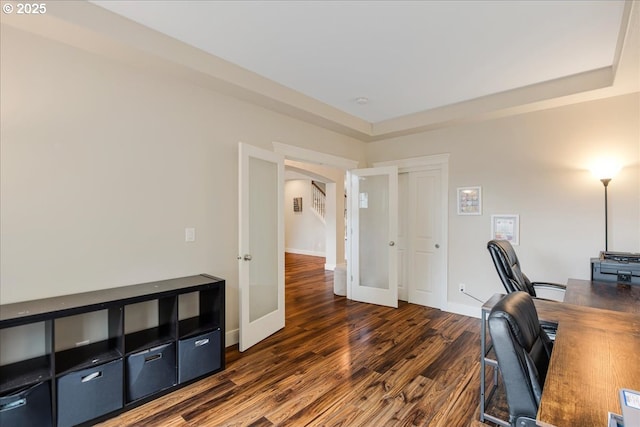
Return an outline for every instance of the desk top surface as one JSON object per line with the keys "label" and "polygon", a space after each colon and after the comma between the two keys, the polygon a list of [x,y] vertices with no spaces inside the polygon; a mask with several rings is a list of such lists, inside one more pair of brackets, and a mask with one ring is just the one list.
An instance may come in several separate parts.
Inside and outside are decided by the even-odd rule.
{"label": "desk top surface", "polygon": [[[577,323],[560,321],[537,418],[540,424],[559,427],[607,425],[607,416],[609,411],[620,414],[619,393],[620,388],[640,389],[640,364],[638,360],[640,352],[640,327],[635,327],[635,334],[628,331],[621,332],[614,328],[586,328]],[[603,315],[600,319],[603,323],[608,323],[607,315]]]}
{"label": "desk top surface", "polygon": [[615,311],[622,311],[640,314],[640,285],[619,284],[614,282],[600,282],[584,280],[569,279],[567,283],[567,287],[564,298],[565,303],[578,305]]}
{"label": "desk top surface", "polygon": [[[640,389],[640,287],[569,279],[564,302],[533,299],[540,319],[559,323],[551,360],[537,417],[539,425],[561,427],[607,425],[607,416],[609,411],[620,414],[619,393],[620,388]],[[483,305],[482,310],[487,313],[503,295],[496,294]]]}
{"label": "desk top surface", "polygon": [[[575,326],[575,328],[588,330],[595,329],[610,331],[615,331],[619,333],[640,334],[640,315],[631,312],[621,311],[614,311],[584,306],[570,304],[550,300],[534,299],[534,304],[540,320],[562,324],[570,324]],[[481,307],[485,312],[489,312],[494,305],[505,295],[503,294],[495,294]]]}

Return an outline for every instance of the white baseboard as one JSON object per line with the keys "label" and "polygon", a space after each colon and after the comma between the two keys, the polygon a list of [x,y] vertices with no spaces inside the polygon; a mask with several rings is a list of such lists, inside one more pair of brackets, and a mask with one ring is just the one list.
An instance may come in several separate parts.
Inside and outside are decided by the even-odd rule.
{"label": "white baseboard", "polygon": [[225,337],[225,346],[228,347],[235,345],[239,343],[239,329],[237,329],[230,331],[226,332]]}
{"label": "white baseboard", "polygon": [[446,311],[453,313],[467,316],[477,318],[481,318],[481,306],[476,306],[464,304],[448,302]]}
{"label": "white baseboard", "polygon": [[314,256],[320,257],[324,257],[326,256],[325,252],[310,251],[308,250],[292,248],[285,248],[285,252],[296,254]]}

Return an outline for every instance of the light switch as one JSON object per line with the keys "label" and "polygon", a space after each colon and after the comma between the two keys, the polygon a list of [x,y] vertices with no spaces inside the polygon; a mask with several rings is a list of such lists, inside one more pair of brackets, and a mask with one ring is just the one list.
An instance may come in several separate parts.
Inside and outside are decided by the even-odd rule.
{"label": "light switch", "polygon": [[193,242],[196,240],[195,233],[195,228],[190,227],[186,227],[188,228],[185,228],[185,241],[188,242]]}

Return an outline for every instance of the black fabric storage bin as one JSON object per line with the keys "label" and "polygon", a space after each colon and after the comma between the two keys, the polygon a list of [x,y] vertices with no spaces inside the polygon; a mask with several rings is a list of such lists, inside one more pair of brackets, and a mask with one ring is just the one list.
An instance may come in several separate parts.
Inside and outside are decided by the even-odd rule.
{"label": "black fabric storage bin", "polygon": [[221,367],[220,330],[217,330],[191,338],[184,339],[179,341],[178,382],[183,383],[218,369]]}
{"label": "black fabric storage bin", "polygon": [[67,374],[57,379],[58,418],[58,427],[72,426],[122,408],[123,404],[123,362],[121,358],[117,360],[97,366]]}
{"label": "black fabric storage bin", "polygon": [[176,384],[176,348],[175,343],[170,343],[136,353],[128,356],[126,365],[127,371],[127,401],[132,401],[170,387]]}
{"label": "black fabric storage bin", "polygon": [[0,426],[5,427],[19,427],[30,426],[47,427],[52,426],[52,412],[50,382],[46,381],[14,391],[0,397]]}

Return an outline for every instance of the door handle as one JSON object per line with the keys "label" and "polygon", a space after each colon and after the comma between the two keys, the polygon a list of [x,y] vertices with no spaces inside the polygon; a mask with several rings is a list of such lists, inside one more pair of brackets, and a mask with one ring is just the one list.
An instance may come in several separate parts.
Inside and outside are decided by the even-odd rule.
{"label": "door handle", "polygon": [[246,261],[250,261],[252,260],[252,256],[249,254],[245,254],[243,258]]}
{"label": "door handle", "polygon": [[394,241],[390,241],[389,244],[389,246],[394,246],[395,244],[395,242]]}
{"label": "door handle", "polygon": [[439,244],[435,244],[435,247],[436,249],[441,247],[440,246]]}

